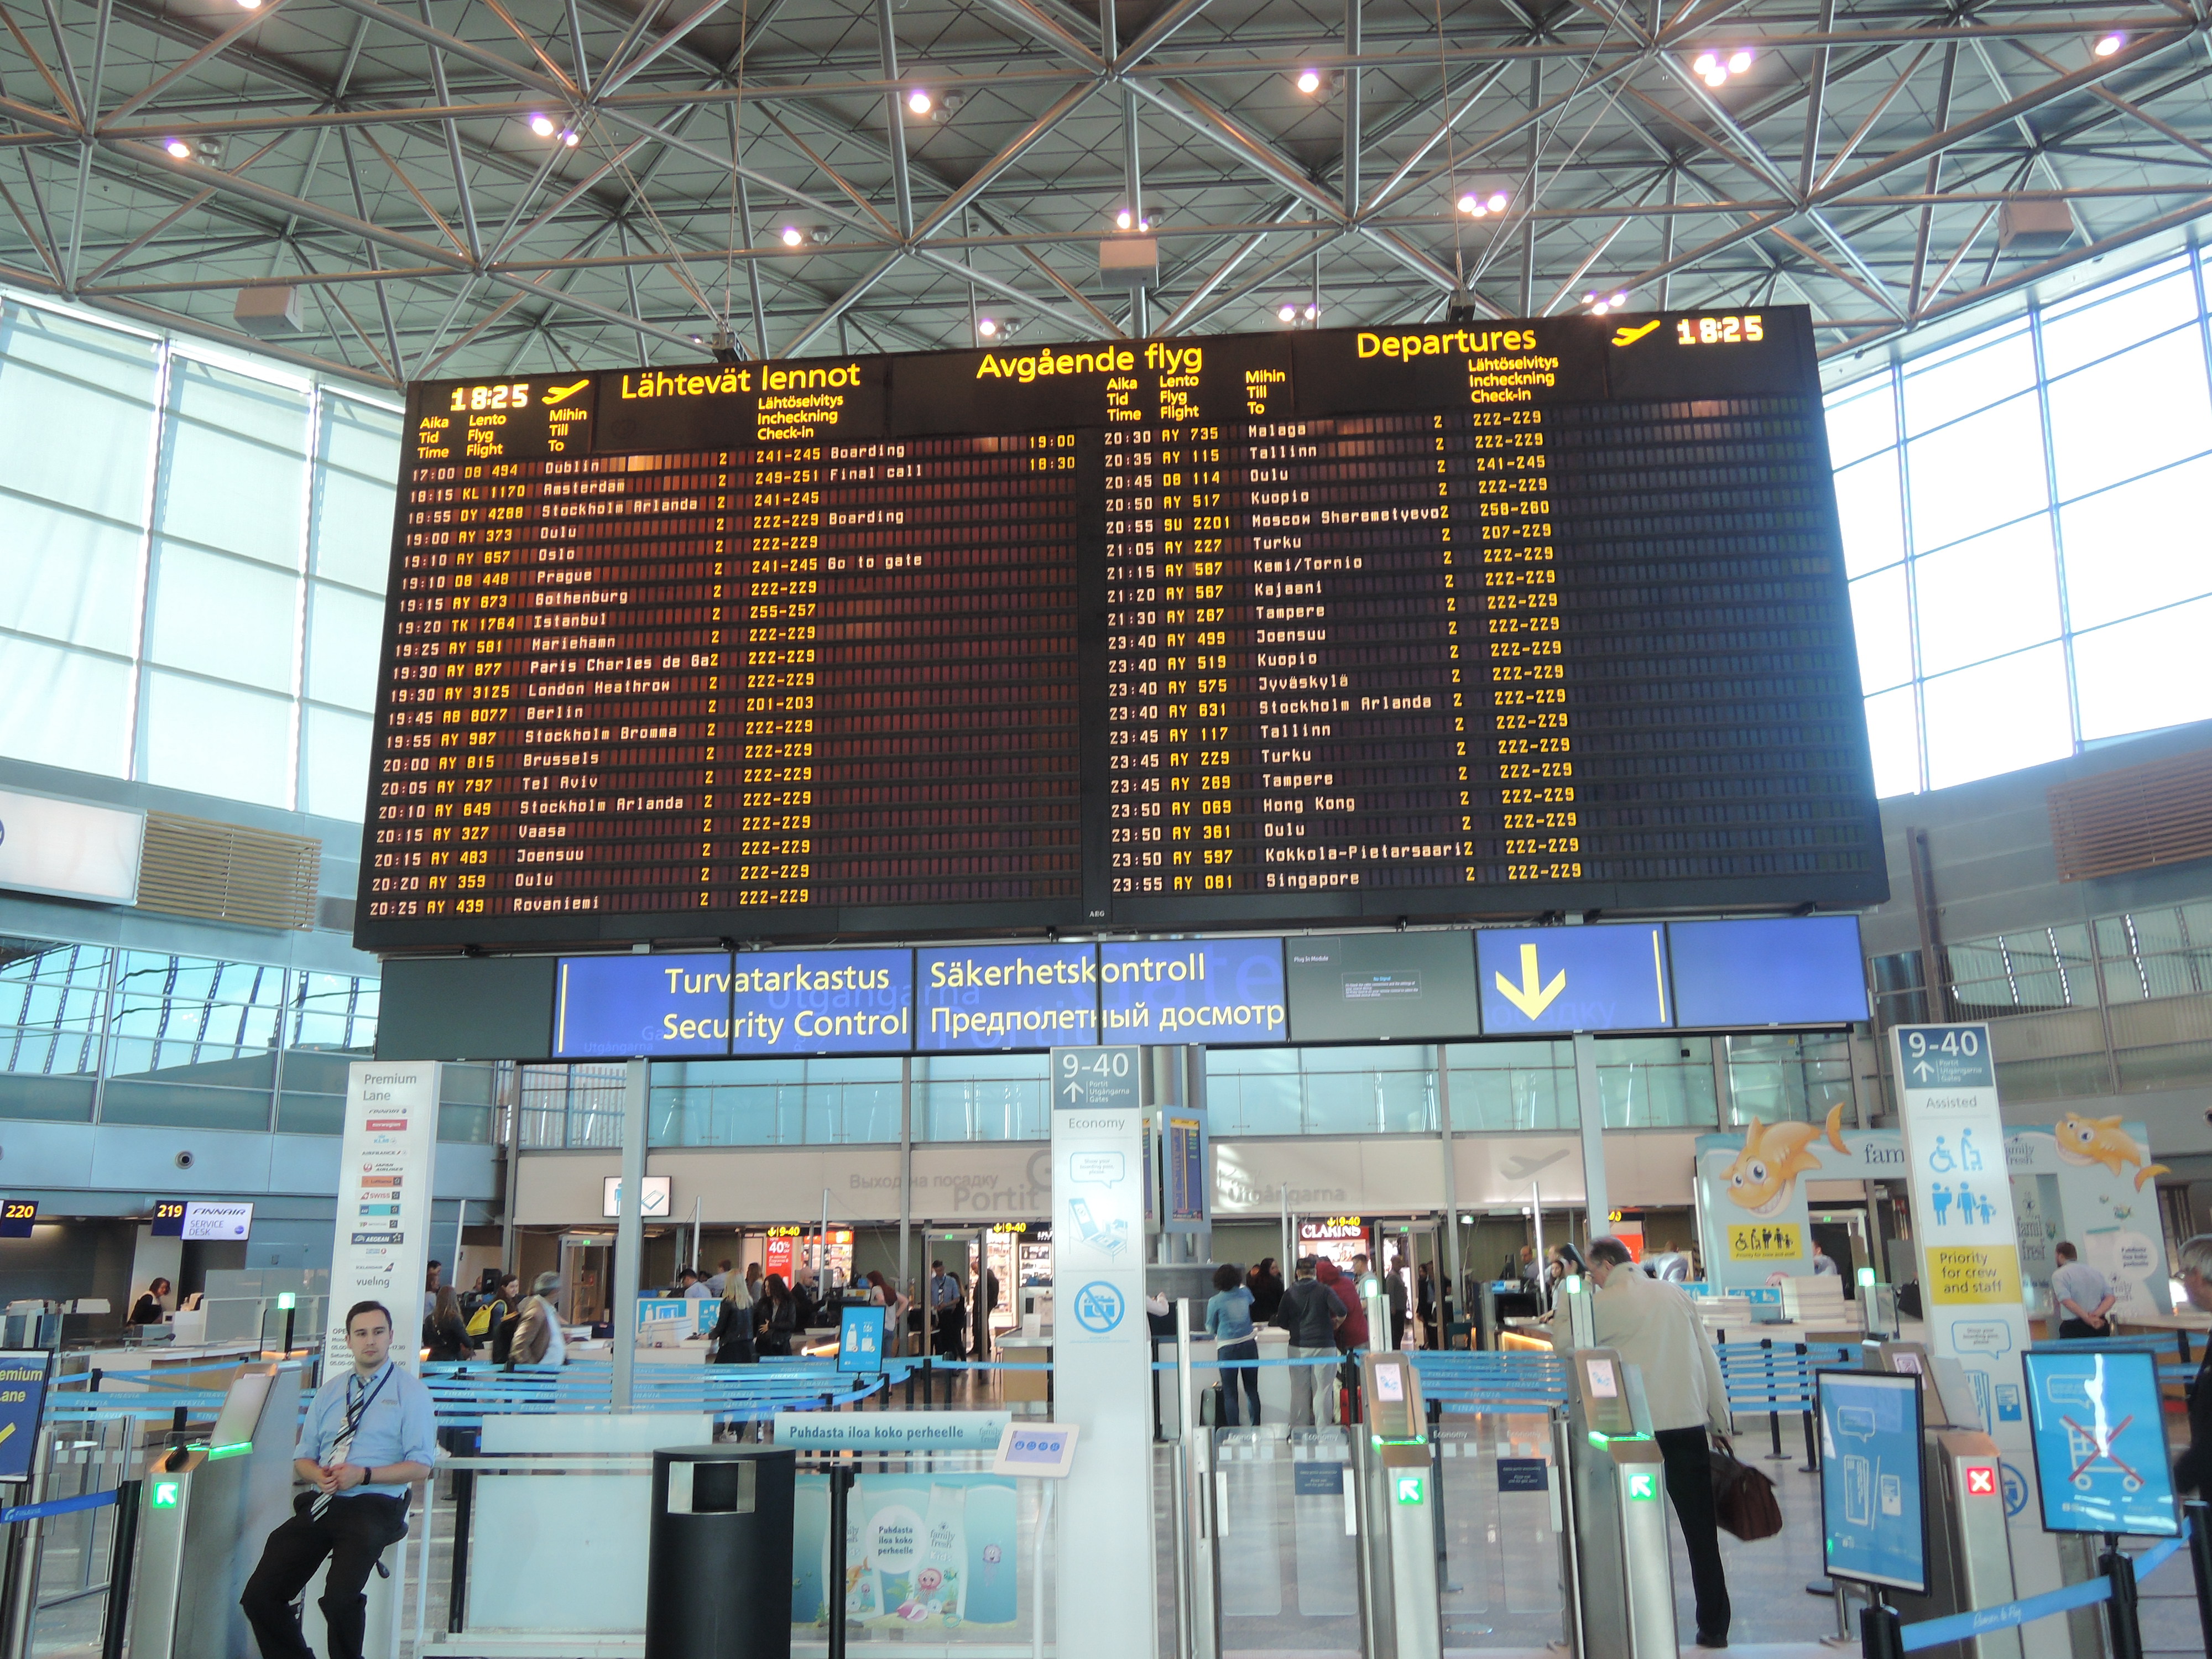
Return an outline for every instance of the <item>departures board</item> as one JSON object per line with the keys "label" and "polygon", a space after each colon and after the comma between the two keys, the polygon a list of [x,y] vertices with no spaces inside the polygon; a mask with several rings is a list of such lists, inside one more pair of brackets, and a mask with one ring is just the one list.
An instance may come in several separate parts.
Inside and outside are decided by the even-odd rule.
{"label": "departures board", "polygon": [[408,400],[356,932],[362,948],[975,934],[1058,928],[1333,925],[1620,909],[1858,906],[1887,894],[1808,314],[1780,309],[1343,330],[420,383]]}

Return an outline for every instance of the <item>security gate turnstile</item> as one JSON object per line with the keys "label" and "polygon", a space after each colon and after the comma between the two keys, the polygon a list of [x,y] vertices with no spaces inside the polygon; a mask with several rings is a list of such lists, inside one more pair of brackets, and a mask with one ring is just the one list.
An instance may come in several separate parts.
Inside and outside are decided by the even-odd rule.
{"label": "security gate turnstile", "polygon": [[131,1620],[132,1659],[245,1659],[257,1650],[239,1601],[246,1579],[258,1559],[262,1541],[290,1512],[301,1367],[296,1364],[248,1365],[234,1382],[207,1443],[156,1452],[145,1471],[139,1521],[142,1545]]}
{"label": "security gate turnstile", "polygon": [[1566,1604],[1572,1645],[1578,1659],[1678,1659],[1677,1631],[1667,1522],[1664,1461],[1653,1436],[1639,1375],[1609,1348],[1578,1347],[1568,1352],[1568,1413],[1558,1450],[1571,1512],[1561,1537],[1567,1559]]}
{"label": "security gate turnstile", "polygon": [[1442,1609],[1437,1571],[1438,1494],[1433,1477],[1425,1407],[1413,1358],[1401,1351],[1380,1351],[1361,1355],[1363,1420],[1352,1432],[1364,1432],[1365,1443],[1358,1473],[1364,1570],[1361,1575],[1369,1659],[1442,1659]]}
{"label": "security gate turnstile", "polygon": [[[1994,1439],[1974,1426],[1979,1414],[1964,1371],[1954,1359],[1929,1357],[1920,1344],[1885,1342],[1867,1351],[1867,1369],[1918,1375],[1923,1380],[1923,1497],[1927,1515],[1929,1592],[1924,1597],[1892,1590],[1887,1594],[1907,1623],[2010,1602],[2016,1595],[2002,1489],[2001,1451]],[[2022,1647],[2017,1629],[1991,1631],[1957,1645],[1964,1659],[2020,1659]]]}

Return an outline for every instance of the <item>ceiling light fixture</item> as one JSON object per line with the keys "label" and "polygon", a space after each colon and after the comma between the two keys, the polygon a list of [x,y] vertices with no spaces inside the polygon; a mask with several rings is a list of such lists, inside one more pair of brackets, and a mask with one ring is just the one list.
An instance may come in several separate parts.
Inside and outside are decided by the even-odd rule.
{"label": "ceiling light fixture", "polygon": [[173,158],[180,161],[192,158],[193,151],[192,145],[180,137],[170,137],[164,141],[163,149]]}
{"label": "ceiling light fixture", "polygon": [[533,134],[541,138],[552,137],[556,131],[556,125],[551,118],[542,112],[533,112],[526,118],[527,125]]}
{"label": "ceiling light fixture", "polygon": [[1712,51],[1702,52],[1692,63],[1692,70],[1711,88],[1717,89],[1732,76],[1745,74],[1753,64],[1756,55],[1752,48],[1745,47],[1724,54]]}
{"label": "ceiling light fixture", "polygon": [[1322,76],[1318,70],[1309,67],[1301,70],[1297,76],[1296,84],[1300,92],[1310,95],[1317,92],[1322,85]]}
{"label": "ceiling light fixture", "polygon": [[927,116],[933,106],[933,100],[927,90],[921,88],[915,88],[910,90],[907,97],[907,104],[911,112],[917,116]]}
{"label": "ceiling light fixture", "polygon": [[1285,302],[1279,307],[1277,313],[1279,321],[1286,325],[1297,321],[1297,308],[1294,303]]}
{"label": "ceiling light fixture", "polygon": [[574,128],[564,128],[558,134],[560,141],[565,147],[574,148],[580,143],[580,135]]}
{"label": "ceiling light fixture", "polygon": [[2114,32],[2106,34],[2097,41],[2094,48],[2094,55],[2100,58],[2109,58],[2118,52],[2126,45],[2126,37],[2123,33]]}
{"label": "ceiling light fixture", "polygon": [[787,246],[795,248],[803,245],[806,239],[805,232],[795,225],[787,225],[781,230],[781,239]]}
{"label": "ceiling light fixture", "polygon": [[999,331],[999,324],[989,316],[983,316],[979,319],[976,324],[976,331],[982,338],[988,339],[996,336]]}

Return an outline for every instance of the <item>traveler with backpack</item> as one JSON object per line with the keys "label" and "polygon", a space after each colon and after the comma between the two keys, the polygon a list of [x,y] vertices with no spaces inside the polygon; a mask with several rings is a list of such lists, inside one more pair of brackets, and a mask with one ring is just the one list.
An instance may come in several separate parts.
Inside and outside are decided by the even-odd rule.
{"label": "traveler with backpack", "polygon": [[1291,1424],[1295,1428],[1335,1422],[1333,1389],[1338,1352],[1336,1334],[1346,1318],[1346,1307],[1335,1293],[1316,1279],[1317,1259],[1308,1255],[1296,1263],[1294,1282],[1285,1292],[1273,1323],[1289,1333],[1289,1358],[1322,1362],[1290,1369]]}

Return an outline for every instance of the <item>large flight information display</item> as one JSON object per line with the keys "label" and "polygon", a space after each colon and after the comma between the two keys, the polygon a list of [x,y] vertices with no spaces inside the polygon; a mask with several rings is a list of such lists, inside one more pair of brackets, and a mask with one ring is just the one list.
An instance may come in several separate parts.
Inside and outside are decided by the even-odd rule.
{"label": "large flight information display", "polygon": [[1345,330],[422,383],[409,398],[356,933],[364,949],[1425,921],[1619,908],[1855,906],[1887,896],[1808,315],[1782,309]]}

